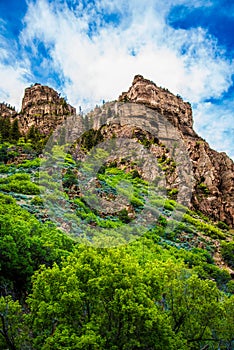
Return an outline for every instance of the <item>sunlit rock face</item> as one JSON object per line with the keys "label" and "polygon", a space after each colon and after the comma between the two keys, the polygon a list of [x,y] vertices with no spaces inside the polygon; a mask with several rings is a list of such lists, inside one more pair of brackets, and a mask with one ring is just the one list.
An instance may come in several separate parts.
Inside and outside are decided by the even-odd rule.
{"label": "sunlit rock face", "polygon": [[76,113],[76,109],[67,103],[65,99],[58,94],[55,90],[47,86],[43,86],[39,84],[35,84],[35,85],[25,89],[25,93],[22,102],[22,107],[21,112],[19,116],[19,121],[21,130],[26,134],[33,124],[42,134],[48,134],[64,121],[68,115],[72,115]]}
{"label": "sunlit rock face", "polygon": [[156,84],[149,80],[144,78],[140,75],[136,75],[133,81],[132,85],[127,92],[123,92],[119,97],[119,101],[125,101],[140,103],[147,105],[147,106],[156,110],[161,114],[167,118],[172,124],[184,132],[189,134],[194,135],[193,124],[192,111],[191,106],[188,102],[184,102],[180,96],[176,96],[170,92],[166,89],[157,86]]}
{"label": "sunlit rock face", "polygon": [[157,86],[152,81],[145,79],[140,75],[136,75],[134,79],[132,85],[127,92],[123,92],[119,97],[119,101],[125,101],[143,104],[157,111],[175,126],[181,133],[181,139],[185,142],[188,153],[192,162],[194,177],[196,181],[192,198],[193,207],[216,220],[224,221],[233,226],[234,224],[234,163],[225,153],[212,150],[204,139],[200,138],[193,129],[192,109],[189,103],[183,101],[180,96],[175,96],[167,90]]}

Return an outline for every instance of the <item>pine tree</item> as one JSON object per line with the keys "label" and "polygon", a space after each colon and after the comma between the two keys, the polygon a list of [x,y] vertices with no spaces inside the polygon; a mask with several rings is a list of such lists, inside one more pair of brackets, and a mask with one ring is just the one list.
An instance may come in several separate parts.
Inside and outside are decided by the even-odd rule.
{"label": "pine tree", "polygon": [[19,128],[18,120],[16,119],[15,119],[12,124],[11,131],[11,137],[12,141],[18,141],[21,136],[21,134]]}
{"label": "pine tree", "polygon": [[10,118],[8,117],[3,117],[2,119],[1,117],[0,124],[0,132],[2,137],[2,141],[9,141],[11,136],[11,125]]}

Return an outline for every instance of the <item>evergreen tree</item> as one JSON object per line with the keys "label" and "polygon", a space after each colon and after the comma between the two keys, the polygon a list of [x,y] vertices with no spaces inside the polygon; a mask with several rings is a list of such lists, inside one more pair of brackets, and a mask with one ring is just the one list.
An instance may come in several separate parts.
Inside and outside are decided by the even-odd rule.
{"label": "evergreen tree", "polygon": [[2,141],[9,141],[9,140],[11,136],[11,125],[10,118],[8,117],[2,117],[0,120],[0,132],[2,137]]}
{"label": "evergreen tree", "polygon": [[18,141],[21,136],[21,134],[19,128],[18,120],[16,119],[15,119],[12,124],[11,129],[11,139],[14,141]]}

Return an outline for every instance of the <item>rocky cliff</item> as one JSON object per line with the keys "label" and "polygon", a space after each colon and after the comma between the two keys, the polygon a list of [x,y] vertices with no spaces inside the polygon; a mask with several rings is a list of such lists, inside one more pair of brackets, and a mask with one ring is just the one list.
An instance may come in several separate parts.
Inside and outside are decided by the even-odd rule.
{"label": "rocky cliff", "polygon": [[142,104],[154,109],[162,115],[166,117],[171,123],[185,134],[191,135],[195,135],[193,128],[193,124],[192,111],[190,103],[183,101],[179,95],[176,96],[170,92],[166,89],[158,87],[156,84],[140,75],[135,75],[132,85],[129,89],[128,92],[124,92],[120,95],[118,100],[121,102],[134,102]]}
{"label": "rocky cliff", "polygon": [[11,107],[4,103],[0,103],[0,116],[4,118],[10,118],[11,122],[16,118],[18,119],[20,129],[21,133],[26,135],[31,127],[33,126],[43,135],[47,135],[65,120],[67,116],[76,114],[76,109],[66,102],[66,99],[62,97],[53,89],[47,86],[44,86],[40,84],[36,84],[32,86],[25,89],[25,93],[22,102],[22,107],[20,113],[17,113],[14,108]]}
{"label": "rocky cliff", "polygon": [[5,103],[0,103],[0,116],[4,118],[8,117],[11,118],[16,116],[17,114],[17,112],[16,112],[14,107],[12,107],[9,105]]}
{"label": "rocky cliff", "polygon": [[[131,139],[145,147],[155,159],[155,166],[152,157],[146,159],[141,169],[135,166],[142,176],[150,180],[157,177],[157,163],[163,171],[166,181],[165,185],[168,192],[176,194],[184,186],[181,177],[188,180],[190,169],[186,169],[187,165],[191,169],[193,180],[190,184],[191,190],[191,207],[202,212],[217,221],[223,221],[229,225],[234,227],[234,162],[224,153],[220,153],[211,149],[206,141],[199,137],[193,129],[192,109],[189,103],[183,101],[180,96],[175,96],[166,89],[159,87],[150,80],[144,79],[140,74],[134,77],[132,85],[127,92],[122,93],[117,102],[108,103],[101,107],[95,108],[85,119],[75,117],[76,110],[65,101],[56,91],[49,87],[36,84],[26,89],[22,104],[21,112],[17,114],[11,107],[5,104],[0,104],[0,116],[9,117],[12,121],[17,117],[21,133],[27,134],[31,126],[36,127],[42,135],[47,135],[66,120],[69,115],[74,115],[69,126],[66,131],[68,135],[75,134],[74,129],[77,125],[77,131],[80,127],[80,123],[84,120],[85,126],[84,130],[91,128],[100,131],[102,140],[106,140],[118,137]],[[177,165],[181,162],[178,155],[172,153],[165,140],[179,140],[185,145],[179,149],[180,153],[189,157],[189,163],[186,159],[185,169],[179,169]],[[121,165],[123,156],[127,159],[128,148],[126,144],[120,153],[112,156]],[[131,163],[133,159],[129,158],[126,167],[132,169]],[[144,150],[136,148],[134,152],[140,152],[144,155]],[[176,135],[172,130],[169,125],[173,125]],[[153,135],[151,132],[154,127]]]}
{"label": "rocky cliff", "polygon": [[134,79],[132,85],[128,91],[123,93],[119,98],[119,101],[125,101],[143,104],[157,111],[164,116],[180,131],[181,138],[184,142],[187,148],[192,164],[194,177],[196,181],[193,191],[192,202],[193,207],[214,219],[224,221],[233,227],[234,223],[234,163],[225,153],[212,150],[207,142],[197,135],[193,129],[193,123],[192,112],[190,104],[182,100],[181,97],[174,95],[167,90],[156,86],[152,81],[145,79],[140,75],[136,75]]}
{"label": "rocky cliff", "polygon": [[76,109],[70,105],[66,102],[65,98],[61,97],[55,90],[47,86],[43,86],[39,84],[36,84],[33,86],[25,89],[25,93],[23,99],[21,112],[19,116],[19,122],[21,130],[26,134],[29,129],[33,124],[42,134],[47,134],[51,131],[56,128],[56,126],[62,123],[66,116],[76,114]]}

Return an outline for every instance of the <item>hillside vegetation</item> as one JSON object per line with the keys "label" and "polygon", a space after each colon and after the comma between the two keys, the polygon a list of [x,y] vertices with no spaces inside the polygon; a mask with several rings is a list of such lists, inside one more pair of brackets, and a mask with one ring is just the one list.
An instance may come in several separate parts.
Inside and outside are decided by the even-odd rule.
{"label": "hillside vegetation", "polygon": [[[0,164],[0,272],[0,349],[55,349],[113,349],[203,349],[207,345],[212,349],[233,349],[234,319],[233,244],[233,234],[225,224],[220,222],[215,224],[201,214],[179,206],[170,196],[166,199],[156,195],[150,199],[157,212],[157,220],[127,244],[120,244],[109,249],[98,245],[98,227],[111,236],[111,232],[128,230],[128,226],[144,208],[150,184],[143,180],[134,167],[130,171],[124,164],[109,163],[99,169],[96,180],[96,188],[100,197],[112,201],[122,191],[129,203],[129,207],[109,215],[89,207],[90,194],[79,195],[77,177],[81,164],[75,162],[69,153],[63,161],[63,191],[59,192],[54,178],[44,174],[43,181],[38,181],[41,159],[31,155],[27,160]],[[76,219],[80,228],[93,227],[93,244],[79,240],[79,235],[68,234],[51,221],[42,194],[45,188],[54,186],[54,195],[66,198],[73,210],[73,217],[67,216],[67,225]],[[57,217],[65,218],[63,208],[57,206]],[[183,211],[182,219],[173,214],[176,208]]]}

